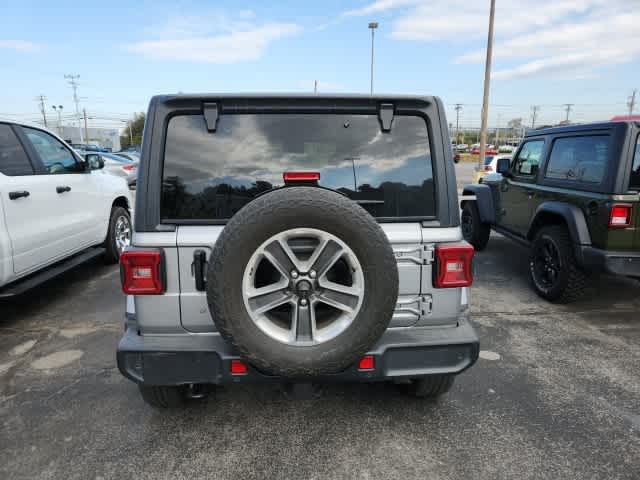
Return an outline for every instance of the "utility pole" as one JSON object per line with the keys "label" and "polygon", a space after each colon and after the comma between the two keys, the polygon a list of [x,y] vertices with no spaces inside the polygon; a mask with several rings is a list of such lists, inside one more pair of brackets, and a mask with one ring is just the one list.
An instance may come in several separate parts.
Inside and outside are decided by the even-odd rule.
{"label": "utility pole", "polygon": [[75,105],[76,117],[78,124],[78,128],[80,136],[80,143],[84,143],[84,140],[81,126],[80,125],[80,121],[79,100],[77,94],[78,81],[77,81],[80,75],[74,75],[70,74],[68,75],[64,75],[64,78],[70,80],[68,82],[71,86],[73,90],[73,97]]}
{"label": "utility pole", "polygon": [[563,104],[566,108],[565,107],[566,113],[566,118],[565,120],[568,124],[569,120],[570,113],[574,104],[566,103],[568,104]]}
{"label": "utility pole", "polygon": [[480,149],[477,168],[478,174],[484,170],[484,166],[486,147],[489,101],[490,89],[490,83],[492,56],[495,7],[495,0],[491,0],[490,5],[489,28],[488,32],[484,82],[483,103],[481,121],[480,144]]}
{"label": "utility pole", "polygon": [[88,143],[89,140],[88,130],[87,123],[87,118],[86,109],[83,108],[84,126],[84,128],[85,138]]}
{"label": "utility pole", "polygon": [[540,110],[540,106],[538,105],[533,105],[532,107],[531,105],[532,115],[532,119],[531,128],[534,129],[538,111]]}
{"label": "utility pole", "polygon": [[314,82],[314,94],[317,94],[317,90],[318,82],[316,79]]}
{"label": "utility pole", "polygon": [[633,112],[635,107],[637,90],[635,89],[634,89],[632,94],[629,98],[627,104],[627,105],[629,109],[629,115],[633,115]]}
{"label": "utility pole", "polygon": [[463,104],[455,104],[456,116],[456,145],[460,144],[459,139],[459,120],[460,112],[463,108]]}
{"label": "utility pole", "polygon": [[45,105],[46,97],[43,95],[39,95],[36,99],[39,103],[40,110],[43,118],[43,123],[45,127],[48,127],[47,122]]}
{"label": "utility pole", "polygon": [[374,60],[374,32],[378,27],[378,22],[369,22],[368,27],[371,31],[371,59],[370,82],[370,95],[373,95],[373,82]]}

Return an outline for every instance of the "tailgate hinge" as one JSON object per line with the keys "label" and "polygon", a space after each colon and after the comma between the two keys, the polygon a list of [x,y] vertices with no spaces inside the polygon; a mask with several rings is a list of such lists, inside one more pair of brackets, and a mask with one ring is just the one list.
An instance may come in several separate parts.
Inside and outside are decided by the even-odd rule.
{"label": "tailgate hinge", "polygon": [[422,260],[424,265],[432,264],[434,261],[435,255],[433,246],[427,245],[423,245],[423,248],[421,254]]}
{"label": "tailgate hinge", "polygon": [[432,247],[428,245],[422,245],[418,247],[410,249],[400,249],[394,250],[394,255],[397,261],[409,261],[421,265],[427,265],[433,263],[434,257],[434,251]]}
{"label": "tailgate hinge", "polygon": [[419,320],[424,318],[431,313],[433,300],[431,296],[424,295],[420,297],[419,305],[420,311]]}

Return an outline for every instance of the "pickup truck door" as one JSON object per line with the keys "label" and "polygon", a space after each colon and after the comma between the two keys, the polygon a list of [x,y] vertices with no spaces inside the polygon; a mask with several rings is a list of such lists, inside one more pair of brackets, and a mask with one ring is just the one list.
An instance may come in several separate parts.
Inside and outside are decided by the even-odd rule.
{"label": "pickup truck door", "polygon": [[520,235],[526,235],[531,218],[539,202],[536,186],[541,158],[544,146],[544,140],[536,139],[525,142],[512,163],[510,176],[503,178],[499,186],[500,192],[500,201],[498,225]]}
{"label": "pickup truck door", "polygon": [[84,167],[70,150],[60,141],[48,133],[41,130],[24,127],[14,127],[16,133],[34,165],[35,175],[6,177],[7,191],[4,196],[5,219],[12,247],[14,273],[19,275],[30,272],[96,243],[97,232],[102,226],[97,223],[98,202],[102,193],[88,179]]}

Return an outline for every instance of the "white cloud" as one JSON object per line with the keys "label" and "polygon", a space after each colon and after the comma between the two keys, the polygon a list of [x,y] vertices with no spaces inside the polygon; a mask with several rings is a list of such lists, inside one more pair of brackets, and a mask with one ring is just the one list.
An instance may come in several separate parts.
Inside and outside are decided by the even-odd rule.
{"label": "white cloud", "polygon": [[[494,78],[504,80],[546,74],[567,78],[589,76],[602,67],[632,61],[640,56],[640,0],[499,0],[496,5],[494,60]],[[361,15],[398,9],[398,14],[391,25],[392,37],[400,40],[419,41],[448,41],[460,44],[472,41],[484,44],[488,25],[489,2],[470,2],[466,0],[380,0],[360,9],[348,11],[345,15]],[[457,63],[483,63],[485,56],[484,48],[465,53],[453,60]]]}
{"label": "white cloud", "polygon": [[0,40],[0,49],[2,48],[15,50],[21,52],[33,52],[41,50],[41,46],[37,44],[30,42],[19,40]]}
{"label": "white cloud", "polygon": [[251,16],[246,12],[241,15],[242,19],[238,21],[220,14],[211,18],[201,17],[175,17],[167,24],[159,29],[159,38],[137,42],[126,46],[126,50],[157,59],[186,60],[205,63],[224,64],[254,60],[260,58],[271,43],[281,38],[300,32],[300,27],[290,23],[268,23],[261,25],[253,25],[246,20]]}
{"label": "white cloud", "polygon": [[419,3],[417,0],[378,0],[364,7],[347,11],[343,13],[343,16],[362,16],[385,11],[396,8]]}

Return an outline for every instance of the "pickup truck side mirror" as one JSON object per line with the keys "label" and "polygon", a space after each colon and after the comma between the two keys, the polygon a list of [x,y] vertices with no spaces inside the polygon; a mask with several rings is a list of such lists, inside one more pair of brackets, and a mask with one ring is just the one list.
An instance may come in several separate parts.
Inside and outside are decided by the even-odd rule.
{"label": "pickup truck side mirror", "polygon": [[497,173],[499,173],[506,177],[510,176],[510,163],[511,163],[510,159],[506,158],[499,158],[497,164]]}
{"label": "pickup truck side mirror", "polygon": [[90,153],[85,155],[85,159],[89,170],[96,170],[104,168],[104,162],[100,155],[94,153]]}

